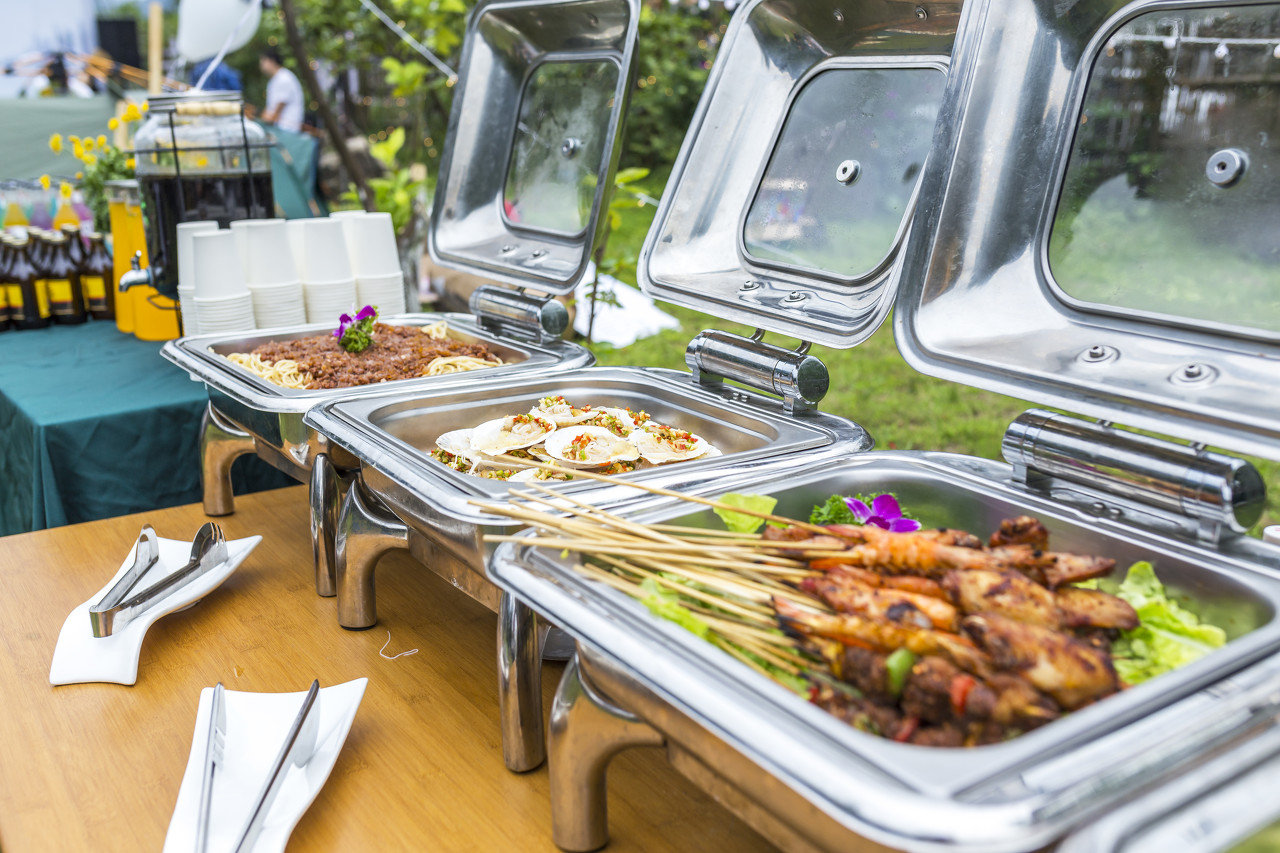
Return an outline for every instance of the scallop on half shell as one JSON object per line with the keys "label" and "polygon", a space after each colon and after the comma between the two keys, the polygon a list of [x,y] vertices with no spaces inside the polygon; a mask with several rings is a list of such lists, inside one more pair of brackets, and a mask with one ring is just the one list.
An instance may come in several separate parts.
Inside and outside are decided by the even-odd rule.
{"label": "scallop on half shell", "polygon": [[589,407],[576,407],[571,404],[562,396],[549,396],[540,399],[537,406],[530,410],[530,414],[554,422],[558,428],[581,423],[593,417],[597,413]]}
{"label": "scallop on half shell", "polygon": [[626,437],[637,428],[632,416],[624,409],[601,407],[592,410],[591,417],[584,421],[582,425],[587,425],[605,428],[615,435],[621,437]]}
{"label": "scallop on half shell", "polygon": [[591,426],[576,426],[558,430],[545,441],[545,451],[557,460],[571,466],[584,468],[597,467],[616,462],[635,460],[639,455],[638,449],[629,441],[615,435],[607,429]]}
{"label": "scallop on half shell", "polygon": [[488,421],[476,427],[472,432],[470,446],[472,451],[493,455],[500,455],[510,450],[525,448],[541,442],[556,430],[556,425],[549,420],[535,415],[523,414]]}
{"label": "scallop on half shell", "polygon": [[448,453],[456,456],[469,457],[473,455],[471,444],[472,429],[457,429],[440,435],[436,440],[436,447]]}
{"label": "scallop on half shell", "polygon": [[629,434],[628,440],[634,444],[645,461],[658,465],[697,459],[708,453],[713,446],[704,439],[686,431],[658,424],[649,424]]}

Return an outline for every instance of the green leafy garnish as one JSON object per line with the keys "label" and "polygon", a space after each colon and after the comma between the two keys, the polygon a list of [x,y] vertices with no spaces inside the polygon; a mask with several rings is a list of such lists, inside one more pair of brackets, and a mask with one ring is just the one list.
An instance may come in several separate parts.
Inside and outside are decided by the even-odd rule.
{"label": "green leafy garnish", "polygon": [[857,520],[848,506],[844,497],[839,495],[831,495],[824,504],[815,505],[809,519],[810,523],[818,525],[847,524],[858,524]]}
{"label": "green leafy garnish", "polygon": [[[1128,684],[1137,684],[1192,662],[1227,643],[1226,634],[1221,628],[1201,621],[1197,615],[1170,598],[1150,563],[1144,561],[1133,564],[1114,593],[1134,607],[1140,619],[1139,627],[1121,632],[1121,637],[1112,644],[1112,652],[1117,675]],[[1080,585],[1098,589],[1096,581]]]}
{"label": "green leafy garnish", "polygon": [[[728,493],[717,498],[720,503],[760,513],[771,514],[778,501],[771,496],[746,494]],[[727,529],[733,532],[745,534],[753,533],[761,527],[765,520],[755,516],[715,507],[714,511],[724,523]]]}
{"label": "green leafy garnish", "polygon": [[339,345],[348,352],[357,353],[364,351],[373,343],[374,324],[379,316],[376,307],[366,305],[353,317],[345,313],[340,316],[340,324],[333,334],[338,340]]}
{"label": "green leafy garnish", "polygon": [[710,626],[682,605],[677,594],[664,588],[653,578],[646,578],[639,587],[645,594],[640,600],[654,615],[675,623],[703,639],[708,639],[710,632]]}

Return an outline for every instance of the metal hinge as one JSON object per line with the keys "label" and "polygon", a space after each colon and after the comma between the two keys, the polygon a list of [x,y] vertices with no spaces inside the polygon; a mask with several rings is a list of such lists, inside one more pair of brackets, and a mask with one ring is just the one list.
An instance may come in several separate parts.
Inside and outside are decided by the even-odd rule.
{"label": "metal hinge", "polygon": [[1011,423],[1002,440],[1002,456],[1014,468],[1013,481],[1100,517],[1123,518],[1130,523],[1162,530],[1172,529],[1188,538],[1216,545],[1225,535],[1240,535],[1259,520],[1265,506],[1266,484],[1256,468],[1245,460],[1208,450],[1201,444],[1184,445],[1118,429],[1106,422],[1095,423],[1039,410],[1028,410]]}
{"label": "metal hinge", "polygon": [[568,326],[569,319],[566,307],[551,297],[532,294],[495,285],[485,285],[474,291],[469,300],[470,309],[480,325],[493,332],[531,341],[543,341],[560,337]]}
{"label": "metal hinge", "polygon": [[708,385],[720,383],[727,378],[763,392],[782,397],[785,411],[790,414],[814,409],[829,389],[829,374],[824,362],[808,353],[810,344],[804,343],[795,351],[774,346],[763,342],[764,330],[758,330],[749,338],[710,329],[698,335],[687,345],[685,360],[697,382]]}

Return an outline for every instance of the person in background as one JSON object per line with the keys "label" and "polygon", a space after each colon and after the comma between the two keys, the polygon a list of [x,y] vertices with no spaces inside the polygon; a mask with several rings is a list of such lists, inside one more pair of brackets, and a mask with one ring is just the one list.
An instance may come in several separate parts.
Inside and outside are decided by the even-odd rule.
{"label": "person in background", "polygon": [[[242,82],[239,74],[223,62],[220,62],[209,75],[202,88],[206,91],[242,91]],[[214,58],[210,57],[197,63],[192,67],[188,77],[188,82],[193,86],[197,84]]]}
{"label": "person in background", "polygon": [[266,104],[262,119],[285,130],[299,132],[302,124],[304,112],[304,99],[302,87],[296,75],[284,66],[279,52],[274,49],[269,49],[260,54],[260,68],[269,79],[266,90]]}

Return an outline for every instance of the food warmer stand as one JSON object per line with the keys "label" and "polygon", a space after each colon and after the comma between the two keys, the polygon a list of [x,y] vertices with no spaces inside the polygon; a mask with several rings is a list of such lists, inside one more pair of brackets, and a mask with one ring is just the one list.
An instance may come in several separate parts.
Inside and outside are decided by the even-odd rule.
{"label": "food warmer stand", "polygon": [[[499,613],[499,663],[504,755],[511,770],[536,768],[544,756],[539,660],[547,626],[514,599],[503,597],[487,577],[485,533],[514,533],[523,526],[474,505],[477,500],[507,501],[510,484],[457,473],[429,456],[438,435],[504,415],[526,412],[545,396],[560,395],[577,404],[628,407],[704,437],[724,453],[627,475],[662,487],[686,489],[755,471],[780,458],[837,461],[871,448],[871,439],[859,425],[816,410],[829,385],[828,372],[805,343],[793,350],[766,342],[763,329],[751,338],[712,330],[695,337],[686,355],[692,373],[645,367],[582,368],[546,377],[476,377],[464,388],[332,401],[308,411],[309,426],[360,463],[358,480],[346,493],[336,531],[338,621],[351,628],[375,624],[374,566],[386,549],[407,549],[427,566]],[[496,32],[515,45],[538,44],[544,33],[555,33],[564,45],[581,43],[584,33],[609,32],[610,16],[638,14],[639,4],[578,0],[574,2],[481,3],[469,23],[429,236],[430,250],[439,264],[525,281],[547,229],[575,227],[573,217],[547,209],[531,211],[519,203],[532,187],[549,208],[581,185],[571,168],[542,166],[525,137],[540,136],[542,149],[570,159],[581,147],[560,126],[572,126],[576,109],[601,109],[589,89],[540,121],[559,135],[529,133],[526,112],[549,98],[518,92],[519,80],[557,79],[567,73],[533,51],[502,47],[532,67],[511,70],[494,59]],[[926,108],[904,116],[882,159],[866,158],[893,175],[894,201],[865,227],[878,246],[860,281],[872,290],[886,287],[898,276],[898,249],[910,215],[912,197],[932,129],[933,115]],[[784,295],[786,313],[803,321],[769,328],[804,339],[840,343],[867,321],[865,307],[817,297],[797,310]],[[643,505],[631,488],[581,481],[553,484],[567,496],[610,507]],[[952,29],[943,24],[944,33],[921,38],[919,66],[936,79],[933,91],[940,96]],[[819,268],[759,274],[752,283],[766,301],[784,280],[790,291],[841,272]],[[589,61],[577,60],[572,79],[597,77]],[[721,315],[723,303],[709,299],[702,308]]]}
{"label": "food warmer stand", "polygon": [[[1108,555],[1121,567],[1149,558],[1170,590],[1228,633],[1229,643],[1199,660],[1003,743],[960,750],[900,744],[856,730],[617,591],[579,574],[571,557],[509,542],[496,549],[489,572],[500,587],[579,640],[553,706],[548,746],[555,842],[567,850],[593,850],[607,842],[605,773],[612,755],[632,745],[664,746],[673,765],[785,849],[1025,851],[1042,848],[1143,791],[1188,771],[1172,788],[1115,815],[1117,822],[1195,795],[1192,774],[1209,790],[1229,776],[1205,757],[1241,739],[1259,764],[1275,753],[1273,727],[1280,710],[1280,549],[1244,534],[1262,514],[1266,487],[1254,466],[1205,445],[1280,459],[1280,326],[1275,311],[1277,183],[1274,124],[1280,15],[1275,3],[1185,4],[1107,0],[968,0],[961,9],[925,3],[753,0],[736,11],[641,257],[641,281],[649,294],[688,305],[719,297],[731,316],[755,316],[761,304],[784,310],[789,292],[721,272],[736,263],[773,270],[754,229],[766,193],[790,193],[790,218],[819,234],[833,223],[802,215],[818,184],[875,171],[865,157],[884,143],[879,131],[852,133],[878,91],[894,91],[895,114],[913,110],[922,96],[919,46],[931,28],[959,22],[951,66],[905,249],[898,292],[847,285],[842,294],[801,287],[793,302],[878,300],[868,317],[883,317],[892,301],[898,348],[922,372],[1085,414],[1098,421],[1033,409],[1015,420],[1002,441],[1006,464],[944,452],[870,452],[833,463],[804,457],[768,462],[690,492],[756,491],[778,497],[778,514],[801,518],[832,494],[892,492],[925,523],[986,533],[1003,519],[1029,513],[1044,521],[1058,550]],[[716,526],[710,513],[673,501],[625,517]],[[822,104],[820,84],[837,74],[848,78],[837,101]],[[1191,440],[1185,444],[1115,427],[1114,421]],[[761,127],[780,127],[771,147],[752,142]],[[792,126],[805,129],[804,145],[787,150]],[[1071,850],[1098,850],[1089,834]]]}

